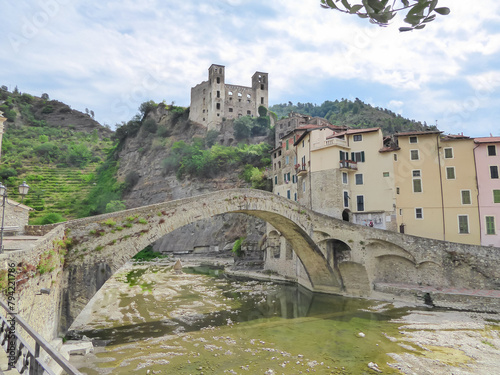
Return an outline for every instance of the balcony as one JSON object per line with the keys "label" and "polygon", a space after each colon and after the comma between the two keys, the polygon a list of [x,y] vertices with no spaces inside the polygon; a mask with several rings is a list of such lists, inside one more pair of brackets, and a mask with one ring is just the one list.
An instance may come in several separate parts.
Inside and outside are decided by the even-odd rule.
{"label": "balcony", "polygon": [[299,176],[307,174],[307,169],[305,164],[297,164],[295,165],[296,173]]}
{"label": "balcony", "polygon": [[349,160],[341,160],[340,163],[340,169],[343,170],[348,170],[357,171],[357,162]]}
{"label": "balcony", "polygon": [[333,139],[318,141],[313,143],[311,149],[312,150],[317,150],[328,147],[334,146],[338,146],[346,148],[348,148],[348,146],[346,140],[338,138],[331,138]]}

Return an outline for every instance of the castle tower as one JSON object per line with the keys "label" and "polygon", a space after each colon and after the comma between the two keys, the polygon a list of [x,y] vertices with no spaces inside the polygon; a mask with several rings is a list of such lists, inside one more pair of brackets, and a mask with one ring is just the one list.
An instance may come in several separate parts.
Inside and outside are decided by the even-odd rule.
{"label": "castle tower", "polygon": [[252,78],[252,89],[254,92],[255,98],[256,112],[258,115],[258,107],[261,106],[268,108],[268,73],[259,72],[255,72]]}
{"label": "castle tower", "polygon": [[224,118],[228,119],[232,119],[244,116],[258,117],[258,109],[261,105],[268,108],[268,73],[256,72],[252,77],[252,86],[250,87],[228,84],[225,83],[225,67],[222,65],[212,64],[208,70],[208,81],[202,82],[191,89],[191,102],[189,119],[205,126],[210,130],[214,129],[218,130]]}

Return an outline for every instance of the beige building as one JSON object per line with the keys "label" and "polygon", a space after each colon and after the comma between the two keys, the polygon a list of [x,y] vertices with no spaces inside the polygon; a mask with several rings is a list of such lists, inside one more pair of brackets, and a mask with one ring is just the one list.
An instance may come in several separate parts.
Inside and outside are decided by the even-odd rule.
{"label": "beige building", "polygon": [[480,244],[480,234],[477,196],[478,194],[474,161],[474,141],[468,137],[462,135],[456,136],[444,136],[438,131],[412,132],[395,134],[394,138],[400,150],[393,151],[393,158],[395,177],[397,221],[400,232],[418,236],[469,244]]}
{"label": "beige building", "polygon": [[298,165],[297,171],[298,177],[298,192],[299,202],[316,211],[354,223],[392,230],[396,229],[395,212],[394,175],[391,155],[387,153],[383,143],[384,139],[380,128],[362,129],[352,129],[338,132],[325,128],[307,130],[296,142]]}
{"label": "beige building", "polygon": [[258,116],[258,110],[259,106],[264,106],[267,110],[268,106],[268,73],[256,72],[252,77],[252,86],[248,87],[229,84],[225,84],[225,67],[221,65],[212,64],[208,70],[208,81],[202,82],[191,89],[191,99],[189,119],[205,126],[210,130],[217,130],[224,118],[231,119],[237,118],[243,116]]}

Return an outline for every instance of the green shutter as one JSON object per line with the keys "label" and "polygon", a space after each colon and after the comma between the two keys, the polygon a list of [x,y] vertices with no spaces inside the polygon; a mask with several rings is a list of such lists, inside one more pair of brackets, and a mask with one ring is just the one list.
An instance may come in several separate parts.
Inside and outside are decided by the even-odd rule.
{"label": "green shutter", "polygon": [[488,235],[494,235],[496,231],[495,230],[495,218],[492,216],[486,216],[486,231]]}
{"label": "green shutter", "polygon": [[493,190],[494,203],[500,203],[500,190]]}
{"label": "green shutter", "polygon": [[361,162],[365,162],[365,153],[363,150],[361,153]]}

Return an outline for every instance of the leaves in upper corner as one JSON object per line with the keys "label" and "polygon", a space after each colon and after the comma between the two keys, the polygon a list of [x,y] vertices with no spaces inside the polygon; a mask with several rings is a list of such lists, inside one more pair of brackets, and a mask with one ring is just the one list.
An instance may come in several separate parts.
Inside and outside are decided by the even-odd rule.
{"label": "leaves in upper corner", "polygon": [[387,26],[395,16],[397,12],[406,12],[404,22],[412,26],[399,27],[401,32],[423,29],[427,23],[431,22],[436,19],[436,14],[443,15],[449,15],[450,9],[446,7],[437,7],[439,0],[402,0],[391,2],[393,4],[388,6],[389,0],[361,0],[362,4],[358,4],[352,5],[352,0],[321,0],[321,7],[328,9],[333,9],[350,14],[355,14],[362,18],[369,18],[369,21],[380,26]]}

